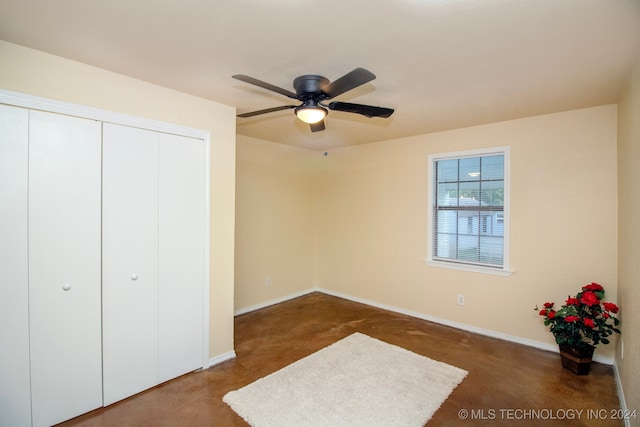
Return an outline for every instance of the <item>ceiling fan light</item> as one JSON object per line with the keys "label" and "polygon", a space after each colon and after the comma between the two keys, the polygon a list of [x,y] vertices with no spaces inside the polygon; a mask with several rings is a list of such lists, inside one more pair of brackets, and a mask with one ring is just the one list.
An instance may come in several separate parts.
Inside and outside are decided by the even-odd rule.
{"label": "ceiling fan light", "polygon": [[325,118],[327,114],[327,110],[324,108],[316,106],[301,106],[296,108],[295,112],[298,118],[304,122],[308,124],[314,124],[320,122]]}

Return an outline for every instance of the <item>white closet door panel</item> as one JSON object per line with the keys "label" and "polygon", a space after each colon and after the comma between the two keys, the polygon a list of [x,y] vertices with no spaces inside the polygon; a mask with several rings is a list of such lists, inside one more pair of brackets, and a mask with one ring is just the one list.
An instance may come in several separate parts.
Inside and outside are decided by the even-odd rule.
{"label": "white closet door panel", "polygon": [[0,308],[0,342],[2,346],[0,353],[0,426],[31,426],[28,308],[27,186],[28,182],[28,110],[0,105],[0,237]]}
{"label": "white closet door panel", "polygon": [[158,136],[155,132],[104,123],[103,139],[103,343],[104,403],[107,405],[151,387],[158,383],[158,184]]}
{"label": "white closet door panel", "polygon": [[204,144],[202,140],[165,134],[160,134],[159,169],[159,359],[159,381],[165,381],[203,366],[203,295],[204,255]]}
{"label": "white closet door panel", "polygon": [[100,220],[101,156],[101,122],[48,113],[30,111],[29,163],[29,284],[32,412],[34,426],[50,425],[102,406],[101,335],[101,314],[100,291],[101,271]]}

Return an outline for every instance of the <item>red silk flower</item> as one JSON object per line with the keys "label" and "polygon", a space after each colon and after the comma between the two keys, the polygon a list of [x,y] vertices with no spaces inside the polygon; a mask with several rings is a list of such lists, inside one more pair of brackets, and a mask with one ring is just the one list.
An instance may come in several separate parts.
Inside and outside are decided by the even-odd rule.
{"label": "red silk flower", "polygon": [[582,290],[595,291],[602,291],[604,288],[600,285],[597,283],[593,282],[593,283],[583,286]]}
{"label": "red silk flower", "polygon": [[599,299],[594,292],[590,291],[585,291],[582,295],[580,299],[580,302],[588,306],[591,306],[598,303]]}

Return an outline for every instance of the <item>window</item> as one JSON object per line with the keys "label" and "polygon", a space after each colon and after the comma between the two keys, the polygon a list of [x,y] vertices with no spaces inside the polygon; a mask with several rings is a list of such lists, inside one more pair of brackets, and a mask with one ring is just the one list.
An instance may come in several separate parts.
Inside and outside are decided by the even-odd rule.
{"label": "window", "polygon": [[508,263],[508,147],[501,148],[435,155],[430,156],[429,233],[429,252],[426,264],[469,270],[491,272],[499,274],[509,274]]}

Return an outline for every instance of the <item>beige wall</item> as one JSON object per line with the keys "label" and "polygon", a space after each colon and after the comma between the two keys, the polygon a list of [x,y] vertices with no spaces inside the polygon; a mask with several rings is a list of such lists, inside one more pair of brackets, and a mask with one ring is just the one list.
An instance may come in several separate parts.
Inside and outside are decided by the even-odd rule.
{"label": "beige wall", "polygon": [[[639,60],[623,94],[619,106],[618,133],[619,231],[618,291],[621,308],[622,332],[624,347],[624,356],[619,345],[616,355],[616,363],[618,367],[628,410],[640,409],[640,382],[637,377],[640,370],[640,308],[638,304],[640,296],[640,222],[637,217],[640,212],[640,131],[640,62]],[[631,425],[640,426],[640,419],[632,420]]]}
{"label": "beige wall", "polygon": [[234,223],[235,142],[235,109],[207,100],[171,90],[76,62],[0,41],[0,88],[32,95],[54,99],[210,131],[211,137],[211,269],[210,357],[214,357],[233,350]]}
{"label": "beige wall", "polygon": [[[616,106],[603,106],[358,146],[332,151],[322,164],[318,206],[318,286],[360,298],[462,324],[549,344],[555,343],[533,307],[546,301],[564,302],[568,294],[575,294],[582,285],[595,281],[605,285],[608,300],[616,301],[617,267]],[[511,266],[515,273],[507,277],[429,267],[422,262],[427,252],[427,166],[429,154],[488,147],[509,145],[511,160]],[[613,358],[613,346],[600,346],[596,355]],[[465,306],[457,305],[457,294],[465,294]]]}
{"label": "beige wall", "polygon": [[[258,304],[276,301],[280,298],[315,288],[316,214],[313,161],[320,153],[242,136],[238,136],[237,146],[236,211],[235,306],[239,309],[246,309]],[[267,276],[271,278],[271,284],[268,288],[265,284]]]}

